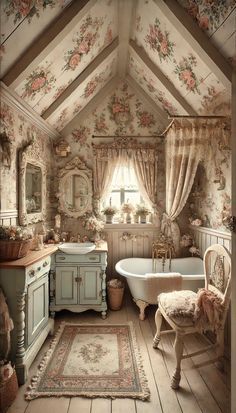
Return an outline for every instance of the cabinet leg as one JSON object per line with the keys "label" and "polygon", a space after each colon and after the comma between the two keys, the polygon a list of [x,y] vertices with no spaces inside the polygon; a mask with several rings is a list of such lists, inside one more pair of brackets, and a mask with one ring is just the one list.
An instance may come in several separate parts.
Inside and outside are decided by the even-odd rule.
{"label": "cabinet leg", "polygon": [[106,319],[107,315],[106,311],[102,311],[101,313],[102,319]]}

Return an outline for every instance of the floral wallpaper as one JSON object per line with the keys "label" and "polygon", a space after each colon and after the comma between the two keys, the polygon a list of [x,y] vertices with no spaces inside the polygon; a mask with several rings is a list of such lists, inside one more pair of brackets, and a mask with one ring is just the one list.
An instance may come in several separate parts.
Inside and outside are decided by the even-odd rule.
{"label": "floral wallpaper", "polygon": [[33,138],[36,139],[40,147],[41,158],[46,162],[47,172],[47,200],[49,205],[51,199],[50,190],[52,179],[51,170],[52,166],[51,145],[46,133],[42,131],[32,123],[18,110],[12,107],[2,99],[0,107],[0,133],[5,132],[10,139],[11,163],[9,167],[1,163],[0,174],[0,187],[1,209],[2,211],[13,210],[18,210],[18,180],[19,176],[18,169],[18,153],[19,149]]}
{"label": "floral wallpaper", "polygon": [[[26,0],[22,1],[8,0],[3,0],[0,2],[1,20],[1,52],[0,57],[2,58],[1,63],[1,74],[4,75],[7,71],[27,48],[43,31],[50,23],[62,13],[64,9],[72,0]],[[17,43],[21,47],[14,48]]]}
{"label": "floral wallpaper", "polygon": [[[206,99],[211,97],[211,93],[214,88],[214,95],[225,93],[225,88],[221,82],[211,73],[211,69],[205,64],[200,55],[196,54],[188,43],[188,39],[182,37],[168,19],[168,15],[164,15],[158,7],[158,3],[150,0],[143,2],[138,0],[137,9],[136,25],[132,34],[132,38],[136,41],[138,45],[143,47],[145,51],[153,62],[173,84],[178,91],[193,108],[196,112],[200,112],[203,108]],[[173,99],[168,98],[174,109],[176,105]],[[230,96],[225,94],[226,101],[229,102]],[[144,72],[144,67],[141,68]]]}
{"label": "floral wallpaper", "polygon": [[85,81],[81,83],[59,107],[49,116],[48,121],[51,125],[55,127],[60,132],[65,126],[68,123],[72,120],[74,116],[80,112],[86,105],[101,89],[114,76],[116,71],[117,53],[115,50],[102,64],[87,77]]}
{"label": "floral wallpaper", "polygon": [[236,40],[235,24],[236,12],[236,4],[235,0],[219,0],[215,1],[195,0],[177,0],[192,18],[210,39],[210,40],[230,62],[234,65],[236,64],[236,46],[235,48]]}
{"label": "floral wallpaper", "polygon": [[72,82],[107,45],[111,43],[114,38],[117,34],[117,22],[116,3],[105,0],[98,0],[91,9],[78,23],[57,45],[23,81],[16,87],[15,91],[37,112],[41,114],[54,102],[55,96],[58,97]]}
{"label": "floral wallpaper", "polygon": [[187,114],[185,110],[163,85],[159,80],[144,63],[138,62],[138,61],[131,51],[129,58],[129,73],[135,80],[154,101],[158,106],[168,113],[168,115]]}

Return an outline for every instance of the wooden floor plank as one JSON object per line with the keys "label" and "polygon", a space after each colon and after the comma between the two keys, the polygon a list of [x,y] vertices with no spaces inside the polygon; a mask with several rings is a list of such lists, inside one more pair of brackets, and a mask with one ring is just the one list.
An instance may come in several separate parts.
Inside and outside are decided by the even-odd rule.
{"label": "wooden floor plank", "polygon": [[[72,397],[70,403],[68,411],[68,413],[90,413],[91,409],[91,399],[87,398],[79,397]],[[55,413],[57,413],[56,411]]]}
{"label": "wooden floor plank", "polygon": [[112,413],[125,413],[123,412],[130,413],[136,413],[136,410],[134,400],[125,398],[123,399],[118,398],[114,400],[112,400]]}
{"label": "wooden floor plank", "polygon": [[70,398],[62,397],[50,397],[46,398],[40,398],[30,401],[29,405],[26,411],[28,413],[50,413],[54,412],[67,413],[69,408]]}
{"label": "wooden floor plank", "polygon": [[92,399],[92,404],[91,413],[111,413],[111,400],[109,399],[102,398]]}
{"label": "wooden floor plank", "polygon": [[[202,367],[196,368],[200,375],[204,381],[210,392],[213,396],[216,402],[220,408],[222,412],[226,413],[230,413],[230,393],[221,376],[217,368],[214,363]],[[201,342],[194,336],[186,337],[186,346],[189,351],[196,351],[207,345],[207,342],[201,344]],[[194,367],[198,364],[203,363],[209,360],[209,354],[204,353],[200,355],[193,358]],[[217,392],[214,390],[217,389]]]}
{"label": "wooden floor plank", "polygon": [[136,305],[131,300],[130,296],[126,296],[126,302],[127,316],[128,320],[133,322],[137,339],[141,354],[143,362],[143,367],[147,378],[151,396],[149,402],[144,402],[136,399],[136,405],[137,413],[161,413],[163,412],[160,401],[159,395],[153,373],[148,350],[145,339],[144,338],[140,326],[141,323],[139,321],[138,314],[136,310]]}

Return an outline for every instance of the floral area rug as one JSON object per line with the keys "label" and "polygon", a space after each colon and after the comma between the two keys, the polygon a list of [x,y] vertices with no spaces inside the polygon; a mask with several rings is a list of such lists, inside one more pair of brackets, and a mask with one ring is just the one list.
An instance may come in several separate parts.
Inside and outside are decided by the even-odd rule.
{"label": "floral area rug", "polygon": [[114,398],[119,397],[138,398],[136,399],[148,400],[150,395],[141,360],[132,323],[112,325],[94,325],[62,323],[52,342],[50,347],[40,364],[37,375],[33,377],[30,385],[25,395],[26,400],[30,400],[38,397],[65,396],[106,397]]}

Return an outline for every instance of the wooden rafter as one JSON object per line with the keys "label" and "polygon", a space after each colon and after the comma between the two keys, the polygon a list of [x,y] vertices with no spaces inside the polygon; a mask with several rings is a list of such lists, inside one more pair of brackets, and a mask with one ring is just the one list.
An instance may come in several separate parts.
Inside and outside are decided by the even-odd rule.
{"label": "wooden rafter", "polygon": [[191,17],[177,1],[169,0],[154,0],[157,6],[181,35],[182,37],[186,39],[189,44],[217,78],[226,88],[230,93],[231,89],[232,73],[232,68],[230,65],[217,49],[210,41],[199,27],[196,22],[193,21]]}
{"label": "wooden rafter", "polygon": [[84,82],[89,75],[97,68],[98,68],[100,64],[112,54],[117,47],[118,45],[118,39],[114,39],[114,41],[101,52],[84,70],[65,90],[49,107],[43,114],[42,116],[45,120],[46,119],[54,112],[58,109],[58,108],[64,101],[66,99],[70,96],[70,94],[76,90],[82,82]]}
{"label": "wooden rafter", "polygon": [[142,102],[153,111],[162,126],[166,127],[169,122],[167,113],[156,105],[153,100],[149,97],[139,84],[129,75],[127,75],[126,79],[131,88],[135,91],[135,93]]}
{"label": "wooden rafter", "polygon": [[11,87],[15,89],[31,72],[37,65],[41,63],[44,59],[62,40],[78,23],[97,1],[95,0],[79,0],[71,3],[61,14],[54,23],[49,26],[46,30],[27,50],[13,66],[3,78],[3,82],[8,86],[11,85]]}
{"label": "wooden rafter", "polygon": [[120,78],[124,78],[127,70],[128,52],[130,33],[132,26],[134,18],[134,0],[119,0],[118,5],[118,18],[119,24],[118,28],[119,32],[119,39],[118,62],[118,74]]}
{"label": "wooden rafter", "polygon": [[132,51],[138,61],[138,62],[143,63],[147,66],[154,76],[158,78],[159,80],[163,85],[175,99],[189,115],[197,115],[197,113],[178,91],[173,84],[163,73],[153,62],[149,57],[142,47],[138,46],[135,42],[135,41],[131,39],[130,42],[130,46],[132,49]]}
{"label": "wooden rafter", "polygon": [[85,108],[80,111],[63,129],[60,133],[65,136],[69,133],[70,133],[72,129],[78,127],[78,126],[85,118],[91,114],[93,110],[95,110],[98,105],[116,88],[119,80],[120,79],[116,76],[108,82],[90,101],[85,107]]}

